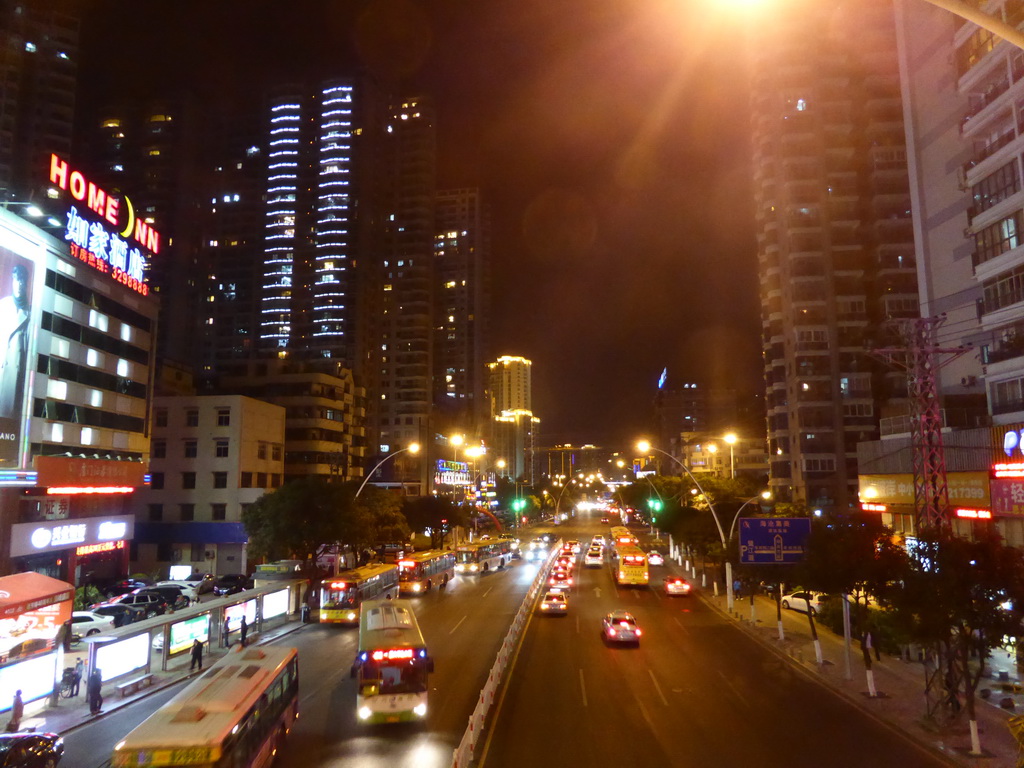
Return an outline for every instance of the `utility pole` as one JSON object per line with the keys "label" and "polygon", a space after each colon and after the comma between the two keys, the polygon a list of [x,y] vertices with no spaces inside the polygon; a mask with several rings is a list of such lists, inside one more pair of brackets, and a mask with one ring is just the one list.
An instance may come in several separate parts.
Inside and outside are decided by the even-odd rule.
{"label": "utility pole", "polygon": [[[915,512],[915,533],[925,529],[950,530],[947,477],[942,438],[942,416],[938,392],[936,373],[941,366],[970,351],[970,346],[947,348],[939,347],[935,342],[936,330],[945,320],[945,314],[936,317],[899,319],[893,322],[904,344],[902,348],[876,349],[872,353],[891,364],[907,370],[908,394],[911,406],[911,425]],[[926,715],[932,719],[942,713],[948,718],[954,716],[959,706],[961,680],[955,658],[941,645],[928,651],[925,665]],[[951,355],[942,363],[938,362],[938,355]]]}

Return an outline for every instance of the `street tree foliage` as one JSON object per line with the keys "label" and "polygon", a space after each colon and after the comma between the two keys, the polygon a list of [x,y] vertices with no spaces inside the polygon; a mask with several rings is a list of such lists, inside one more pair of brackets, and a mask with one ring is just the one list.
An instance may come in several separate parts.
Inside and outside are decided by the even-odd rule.
{"label": "street tree foliage", "polygon": [[894,537],[893,531],[882,524],[878,515],[852,514],[847,518],[831,521],[815,519],[806,546],[806,555],[803,561],[794,568],[793,578],[807,588],[833,595],[848,594],[852,599],[862,619],[870,595],[884,605],[888,595],[905,574],[908,564],[907,552]]}
{"label": "street tree foliage", "polygon": [[455,526],[466,526],[470,520],[467,510],[464,506],[454,504],[449,498],[431,495],[405,499],[402,510],[410,528],[414,531],[430,530],[431,549],[440,549],[443,545],[443,528],[446,524],[449,530],[453,530]]}
{"label": "street tree foliage", "polygon": [[252,557],[273,560],[293,558],[304,560],[309,576],[314,571],[317,558],[338,543],[350,545],[358,551],[379,542],[408,540],[409,527],[401,511],[401,498],[393,493],[367,485],[356,499],[357,483],[340,483],[324,477],[310,477],[293,480],[266,494],[243,511],[242,517],[249,539],[249,552]]}
{"label": "street tree foliage", "polygon": [[[974,541],[959,537],[946,530],[923,530],[908,558],[906,571],[899,586],[888,592],[888,598],[896,612],[897,620],[916,643],[941,650],[940,663],[950,671],[945,680],[961,679],[969,719],[976,722],[975,693],[992,650],[1000,646],[1004,637],[1020,635],[1021,609],[1024,605],[1024,551],[1004,544],[994,531],[981,532]],[[955,695],[956,687],[946,695]]]}

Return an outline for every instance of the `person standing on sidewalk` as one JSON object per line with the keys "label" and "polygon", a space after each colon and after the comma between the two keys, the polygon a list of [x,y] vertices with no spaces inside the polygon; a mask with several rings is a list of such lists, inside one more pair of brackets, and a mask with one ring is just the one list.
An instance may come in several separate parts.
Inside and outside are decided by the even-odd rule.
{"label": "person standing on sidewalk", "polygon": [[223,636],[224,645],[226,648],[230,648],[230,636],[231,630],[230,621],[231,621],[230,617],[226,617],[224,621]]}
{"label": "person standing on sidewalk", "polygon": [[19,688],[15,694],[11,710],[11,717],[6,729],[9,732],[15,732],[19,731],[24,712],[24,705],[22,697],[22,692]]}
{"label": "person standing on sidewalk", "polygon": [[245,616],[242,616],[241,620],[240,629],[240,643],[243,648],[246,646],[246,642],[248,627],[247,622]]}
{"label": "person standing on sidewalk", "polygon": [[81,657],[79,657],[74,668],[71,692],[71,697],[77,697],[80,692],[80,685],[84,672],[84,663]]}
{"label": "person standing on sidewalk", "polygon": [[95,715],[101,711],[103,699],[101,691],[102,687],[102,677],[99,669],[95,668],[89,674],[87,685],[87,697],[91,714]]}
{"label": "person standing on sidewalk", "polygon": [[198,665],[199,671],[202,671],[203,663],[203,645],[197,637],[194,641],[191,651],[191,657],[190,672]]}

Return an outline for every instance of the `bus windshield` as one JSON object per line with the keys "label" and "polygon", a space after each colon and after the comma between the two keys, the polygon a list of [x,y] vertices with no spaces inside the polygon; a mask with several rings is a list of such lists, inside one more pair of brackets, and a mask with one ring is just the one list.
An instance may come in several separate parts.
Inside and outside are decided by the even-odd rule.
{"label": "bus windshield", "polygon": [[339,608],[354,607],[357,603],[358,591],[355,584],[338,583],[333,583],[324,590],[325,594],[324,608]]}
{"label": "bus windshield", "polygon": [[368,662],[361,665],[361,677],[360,684],[362,695],[391,695],[409,693],[421,693],[427,691],[427,670],[425,665],[418,661],[407,661],[393,664]]}
{"label": "bus windshield", "polygon": [[461,550],[456,553],[457,562],[462,563],[474,563],[477,559],[477,554],[475,550],[465,551]]}

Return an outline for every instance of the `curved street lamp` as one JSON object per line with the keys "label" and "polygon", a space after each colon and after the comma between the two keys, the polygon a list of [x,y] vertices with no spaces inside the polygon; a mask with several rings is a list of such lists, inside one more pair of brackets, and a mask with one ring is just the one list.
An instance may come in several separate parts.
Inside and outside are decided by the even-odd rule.
{"label": "curved street lamp", "polygon": [[662,450],[651,445],[649,441],[643,440],[636,444],[637,449],[642,453],[647,453],[651,451],[664,455],[680,466],[707,502],[720,536],[721,543],[726,561],[726,581],[727,603],[728,611],[732,611],[734,607],[734,596],[731,561],[728,555],[728,544],[725,534],[710,496],[706,494],[698,481],[686,466],[674,456]]}
{"label": "curved street lamp", "polygon": [[372,475],[388,460],[402,453],[407,452],[414,454],[418,453],[420,449],[420,445],[414,442],[408,446],[388,454],[377,463],[364,478],[353,498],[354,499],[358,497],[366,485]]}

